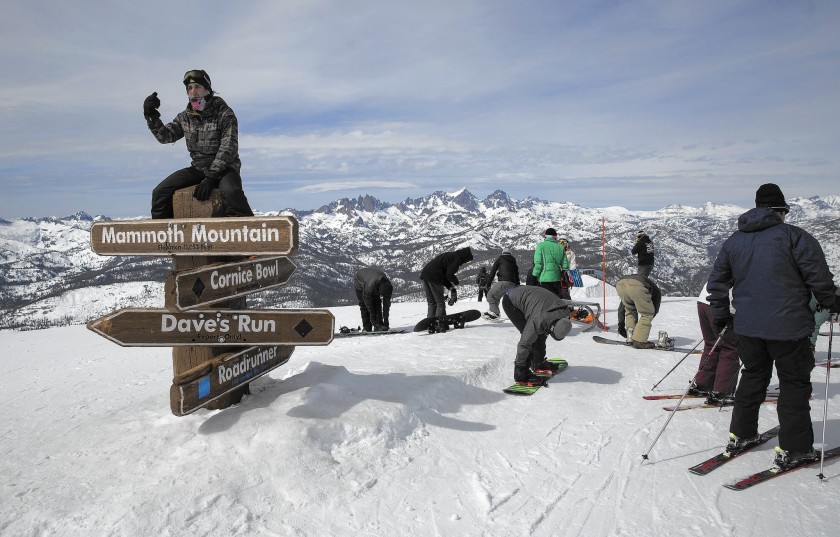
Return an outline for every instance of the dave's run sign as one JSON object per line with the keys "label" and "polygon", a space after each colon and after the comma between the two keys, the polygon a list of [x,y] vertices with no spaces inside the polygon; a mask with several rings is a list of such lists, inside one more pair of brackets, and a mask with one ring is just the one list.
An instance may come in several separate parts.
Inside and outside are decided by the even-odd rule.
{"label": "dave's run sign", "polygon": [[232,346],[255,345],[327,345],[333,340],[335,318],[329,310],[306,309],[284,310],[201,310],[181,312],[163,309],[125,308],[90,322],[87,328],[122,346]]}
{"label": "dave's run sign", "polygon": [[285,255],[233,263],[207,266],[200,268],[176,273],[174,279],[175,304],[181,310],[188,310],[208,305],[218,301],[237,297],[279,286],[287,282],[297,267]]}
{"label": "dave's run sign", "polygon": [[202,256],[225,255],[286,255],[298,249],[298,222],[292,216],[271,217],[210,218],[204,219],[121,220],[96,222],[90,227],[91,250],[100,255],[179,255]]}

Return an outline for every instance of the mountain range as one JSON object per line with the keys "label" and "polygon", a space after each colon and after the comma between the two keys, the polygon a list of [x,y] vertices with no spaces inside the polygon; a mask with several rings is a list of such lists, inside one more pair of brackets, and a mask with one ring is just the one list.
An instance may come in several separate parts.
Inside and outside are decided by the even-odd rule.
{"label": "mountain range", "polygon": [[[553,227],[570,242],[580,268],[605,269],[608,283],[635,269],[636,259],[629,253],[640,229],[650,234],[656,249],[656,264],[653,275],[666,296],[696,297],[703,284],[721,244],[736,228],[737,217],[747,208],[708,203],[699,208],[672,204],[657,211],[631,211],[621,207],[585,208],[570,202],[547,201],[530,197],[518,201],[499,190],[480,200],[464,188],[452,193],[438,192],[392,204],[368,195],[341,199],[312,211],[286,209],[262,215],[292,214],[300,221],[300,248],[292,257],[298,268],[287,285],[247,297],[250,307],[321,307],[354,304],[352,282],[355,271],[365,266],[378,266],[387,272],[395,286],[395,301],[424,300],[418,276],[423,265],[439,253],[470,246],[475,260],[457,273],[463,283],[458,296],[471,297],[476,292],[475,279],[480,267],[489,267],[504,248],[510,248],[518,260],[522,279],[531,266],[533,250],[546,228]],[[0,328],[27,329],[83,323],[123,306],[163,307],[163,281],[171,268],[171,261],[164,257],[96,256],[89,248],[89,228],[94,221],[111,219],[80,212],[70,216],[0,220]],[[811,232],[820,242],[835,276],[840,268],[840,195],[790,199],[791,210],[787,221]]]}

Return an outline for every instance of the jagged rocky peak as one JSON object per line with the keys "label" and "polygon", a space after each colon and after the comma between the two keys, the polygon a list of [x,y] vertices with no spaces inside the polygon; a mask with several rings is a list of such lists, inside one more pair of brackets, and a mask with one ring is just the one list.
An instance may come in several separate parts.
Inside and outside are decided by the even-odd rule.
{"label": "jagged rocky peak", "polygon": [[466,188],[462,188],[457,192],[450,194],[453,203],[463,208],[472,213],[480,211],[481,206],[479,200],[471,193]]}
{"label": "jagged rocky peak", "polygon": [[502,208],[515,209],[515,203],[503,190],[496,190],[485,198],[484,203],[487,206],[493,208]]}
{"label": "jagged rocky peak", "polygon": [[391,205],[369,195],[363,195],[354,199],[350,198],[343,198],[321,207],[314,212],[329,214],[341,214],[352,215],[355,211],[374,212],[387,209]]}

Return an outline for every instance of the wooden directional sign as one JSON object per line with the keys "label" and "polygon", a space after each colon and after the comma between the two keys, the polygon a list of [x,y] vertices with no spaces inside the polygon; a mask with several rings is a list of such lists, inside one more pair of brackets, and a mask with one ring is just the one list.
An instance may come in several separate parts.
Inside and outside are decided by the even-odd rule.
{"label": "wooden directional sign", "polygon": [[131,220],[121,220],[97,222],[92,225],[90,231],[91,250],[100,255],[178,255],[201,256],[230,255],[286,255],[298,249],[298,221],[292,216],[266,217]]}
{"label": "wooden directional sign", "polygon": [[329,310],[317,309],[273,310],[198,310],[182,312],[164,309],[144,308],[124,308],[90,322],[87,328],[122,346],[233,346],[256,345],[328,345],[333,339],[335,319]]}
{"label": "wooden directional sign", "polygon": [[175,305],[181,310],[193,309],[220,301],[245,295],[279,286],[287,282],[297,267],[285,255],[227,264],[209,265],[197,269],[175,273],[174,280]]}
{"label": "wooden directional sign", "polygon": [[286,363],[294,350],[295,346],[272,346],[253,347],[238,353],[225,353],[208,362],[180,374],[174,379],[170,392],[171,411],[178,416],[186,415],[202,407],[224,395]]}

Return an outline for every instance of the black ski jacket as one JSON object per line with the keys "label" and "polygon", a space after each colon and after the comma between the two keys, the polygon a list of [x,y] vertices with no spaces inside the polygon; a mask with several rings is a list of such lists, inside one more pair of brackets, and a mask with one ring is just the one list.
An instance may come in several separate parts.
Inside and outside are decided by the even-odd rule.
{"label": "black ski jacket", "polygon": [[473,255],[469,246],[452,252],[445,252],[437,256],[423,267],[420,274],[420,278],[428,282],[443,285],[448,289],[460,284],[456,274],[460,266],[473,260]]}
{"label": "black ski jacket", "polygon": [[493,264],[489,273],[489,280],[492,284],[493,280],[498,276],[498,281],[509,281],[519,285],[520,283],[519,271],[517,262],[515,258],[511,253],[500,255]]}
{"label": "black ski jacket", "polygon": [[642,266],[654,264],[654,246],[651,239],[648,235],[642,235],[636,242],[631,252],[633,254],[638,256],[638,265]]}

